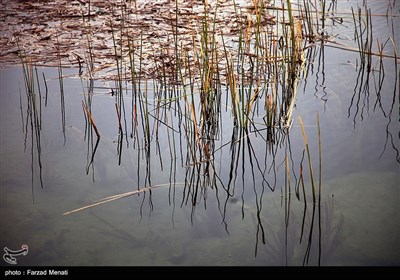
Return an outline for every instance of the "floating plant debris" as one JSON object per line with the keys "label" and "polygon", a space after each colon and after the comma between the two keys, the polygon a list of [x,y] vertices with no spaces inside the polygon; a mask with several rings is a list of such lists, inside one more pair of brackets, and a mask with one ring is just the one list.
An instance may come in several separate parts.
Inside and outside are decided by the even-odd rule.
{"label": "floating plant debris", "polygon": [[[201,1],[180,1],[176,8],[176,1],[122,1],[118,0],[104,1],[95,0],[89,1],[68,1],[64,0],[50,1],[6,1],[0,3],[1,16],[0,39],[1,63],[12,64],[20,61],[18,55],[29,56],[36,65],[57,66],[57,49],[61,50],[63,66],[80,66],[89,63],[89,57],[94,60],[94,66],[91,75],[101,70],[109,70],[116,67],[113,39],[114,32],[118,51],[124,63],[129,65],[129,52],[135,52],[136,57],[142,53],[142,74],[148,77],[154,77],[161,67],[172,68],[177,63],[176,56],[190,55],[193,64],[195,59],[195,52],[201,50],[199,35],[203,33],[204,20],[210,21],[210,25],[215,24],[214,29],[219,41],[222,35],[231,39],[237,36],[240,28],[245,28],[250,24],[255,24],[257,20],[253,1],[247,1],[208,1],[207,6]],[[262,7],[262,16],[259,24],[267,33],[270,25],[275,24],[274,16],[269,14],[266,7]],[[222,43],[216,43],[217,48],[222,48]],[[179,54],[173,53],[177,46]],[[229,48],[230,52],[234,53],[233,48]]]}

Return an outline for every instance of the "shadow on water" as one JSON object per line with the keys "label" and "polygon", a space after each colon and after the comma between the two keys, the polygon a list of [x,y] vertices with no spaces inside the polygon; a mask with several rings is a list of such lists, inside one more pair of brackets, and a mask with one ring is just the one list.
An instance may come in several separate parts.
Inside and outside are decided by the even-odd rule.
{"label": "shadow on water", "polygon": [[[396,103],[398,103],[399,82],[393,16],[385,15],[392,28],[388,40],[377,39],[374,52],[373,14],[366,4],[350,13],[338,11],[338,1],[305,1],[294,4],[289,1],[273,4],[255,0],[252,6],[233,4],[237,36],[219,31],[219,7],[203,5],[198,30],[188,39],[182,34],[177,2],[169,20],[172,30],[167,49],[149,50],[142,31],[134,37],[128,33],[132,3],[111,6],[111,14],[118,14],[119,23],[110,20],[108,24],[112,50],[106,79],[97,79],[95,37],[90,27],[95,24],[90,17],[83,16],[82,20],[88,28],[85,55],[76,55],[78,75],[65,76],[61,44],[57,39],[57,68],[60,98],[63,146],[72,145],[73,153],[67,164],[81,165],[81,159],[74,159],[80,152],[85,154],[84,172],[100,189],[101,199],[85,206],[86,202],[97,195],[79,201],[83,206],[67,212],[63,216],[87,210],[98,224],[105,226],[104,235],[111,233],[114,239],[121,240],[140,250],[162,244],[161,237],[149,235],[143,240],[103,216],[97,206],[120,202],[130,196],[135,202],[128,206],[139,211],[129,214],[139,218],[139,223],[158,223],[158,207],[171,210],[171,227],[181,228],[186,214],[195,233],[186,228],[185,242],[194,243],[205,235],[216,248],[231,238],[235,243],[230,249],[231,264],[311,265],[336,264],[344,246],[343,233],[347,218],[336,208],[334,192],[329,181],[325,192],[325,173],[330,180],[341,174],[328,168],[333,164],[325,155],[326,143],[331,143],[329,125],[339,130],[346,118],[351,119],[354,133],[370,114],[381,113],[385,121],[385,139],[380,157],[393,153],[396,161],[400,163]],[[43,190],[47,188],[44,160],[53,156],[51,148],[42,144],[42,111],[46,111],[49,93],[54,94],[43,71],[39,76],[36,62],[19,44],[18,51],[22,66],[26,99],[21,92],[19,98],[25,150],[30,148],[32,198],[34,203],[36,179]],[[339,49],[349,57],[346,67],[355,67],[354,80],[344,82],[353,84],[353,95],[342,98],[333,90],[327,73],[332,73],[326,63],[328,52]],[[81,109],[67,107],[68,101],[64,82],[77,77],[81,84]],[[166,259],[172,264],[196,264],[196,257],[190,255],[180,246]],[[333,31],[354,24],[354,48],[343,43]],[[300,101],[311,94],[318,100],[310,113]],[[342,106],[331,112],[333,104],[341,104],[340,99],[348,101],[346,117]],[[71,117],[81,120],[81,126],[70,125]],[[158,192],[166,195],[168,203],[161,202]],[[351,65],[352,51],[360,54]],[[148,263],[157,263],[155,256],[150,256]],[[246,256],[238,257],[236,251],[244,251]],[[254,260],[249,260],[248,251],[253,251]],[[386,49],[391,47],[394,54],[387,54]],[[148,69],[149,57],[154,60]],[[156,231],[163,231],[162,224]]]}

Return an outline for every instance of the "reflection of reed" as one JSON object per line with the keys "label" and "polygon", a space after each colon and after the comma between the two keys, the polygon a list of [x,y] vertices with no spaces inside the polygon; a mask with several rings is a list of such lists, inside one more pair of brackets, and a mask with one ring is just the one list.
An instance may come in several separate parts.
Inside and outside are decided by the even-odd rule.
{"label": "reflection of reed", "polygon": [[[198,205],[207,206],[207,197],[215,193],[222,223],[229,235],[229,201],[238,200],[243,220],[249,212],[255,222],[255,255],[259,254],[261,247],[267,246],[287,266],[296,250],[297,239],[302,252],[303,265],[310,264],[315,253],[318,265],[330,246],[328,240],[334,240],[341,226],[332,224],[332,217],[322,212],[322,153],[319,114],[317,118],[318,128],[318,179],[312,163],[312,154],[301,117],[299,120],[304,141],[302,157],[298,158],[292,153],[289,135],[293,117],[299,83],[313,71],[313,63],[318,54],[317,84],[320,73],[325,84],[324,50],[326,9],[326,1],[320,1],[320,10],[309,1],[303,1],[305,10],[296,15],[290,1],[278,9],[282,17],[275,27],[264,28],[263,17],[266,13],[263,2],[254,1],[254,8],[243,17],[241,11],[235,9],[238,27],[237,34],[224,34],[216,29],[216,8],[214,16],[205,5],[200,30],[190,35],[191,41],[185,47],[178,28],[178,4],[171,22],[174,49],[146,49],[146,35],[143,30],[135,34],[125,23],[127,12],[122,4],[119,26],[110,20],[112,42],[115,85],[112,90],[118,127],[117,154],[119,166],[132,141],[137,157],[137,190],[109,197],[99,202],[65,213],[69,214],[133,195],[142,195],[141,214],[144,203],[148,198],[150,213],[153,208],[152,191],[160,187],[169,187],[169,202],[174,208],[177,195],[181,200],[180,207],[190,207],[192,224]],[[367,30],[365,42],[361,29],[357,29],[361,63],[349,113],[356,106],[354,119],[368,109],[370,90],[372,32]],[[92,168],[94,180],[94,164],[100,136],[91,111],[93,90],[94,60],[91,34],[88,32],[87,68],[90,77],[82,105],[86,122],[87,158],[86,173]],[[276,231],[266,219],[263,204],[268,192],[273,192],[282,187],[284,215],[282,224]],[[25,71],[31,126],[39,129],[36,133],[38,161],[41,169],[40,151],[40,120],[33,91],[33,69],[28,67]],[[395,98],[388,113],[381,104],[381,91],[384,78],[382,56],[380,56],[375,106],[391,119]],[[152,168],[158,159],[161,171],[169,164],[169,183],[154,184],[157,174]],[[61,106],[64,135],[65,123],[63,79],[60,49],[57,49],[59,58],[59,79],[61,95]],[[298,201],[302,207],[301,224],[293,212],[294,206]],[[168,142],[166,155],[158,140],[165,135]],[[323,41],[318,47],[305,47],[306,41],[313,43],[319,40]],[[129,105],[125,100],[129,90],[132,101]],[[229,142],[223,139],[224,133],[230,135]],[[145,68],[150,58],[153,68]],[[366,9],[368,28],[371,20]],[[219,164],[217,152],[223,155]],[[387,140],[392,137],[388,127]],[[284,173],[279,172],[280,166],[284,166]],[[229,115],[229,122],[222,116]],[[305,68],[307,58],[311,62]],[[126,44],[128,55],[123,51]],[[128,125],[126,114],[131,118]],[[233,52],[232,45],[238,47]],[[292,196],[294,190],[297,200]],[[177,186],[182,186],[180,193]],[[96,141],[93,132],[98,136]]]}
{"label": "reflection of reed", "polygon": [[[319,115],[317,115],[318,137],[318,157],[319,161],[318,168],[318,189],[315,184],[309,146],[303,123],[300,117],[299,118],[304,140],[305,147],[302,158],[299,165],[299,179],[295,187],[296,199],[300,202],[299,206],[303,205],[302,221],[299,230],[292,230],[298,225],[297,218],[298,211],[294,210],[293,202],[291,202],[290,171],[287,155],[285,156],[286,176],[284,192],[282,196],[284,200],[284,222],[281,222],[280,229],[275,233],[270,231],[269,235],[273,242],[268,250],[280,264],[289,265],[292,259],[295,255],[295,240],[297,239],[300,245],[303,241],[303,236],[308,234],[304,250],[303,261],[303,265],[308,265],[311,259],[314,258],[317,264],[321,265],[322,258],[326,258],[332,253],[340,231],[343,220],[342,218],[336,225],[334,222],[334,214],[333,199],[326,202],[321,201],[322,193],[322,146]],[[308,163],[311,188],[305,188],[303,165],[304,155],[306,151]],[[309,211],[307,198],[311,192],[312,203],[312,209]],[[315,244],[315,235],[318,239]],[[325,209],[321,206],[325,204]],[[314,223],[318,223],[316,227]],[[283,238],[278,236],[284,236]]]}
{"label": "reflection of reed", "polygon": [[[82,99],[82,105],[86,121],[85,126],[86,124],[85,131],[85,137],[86,135],[88,145],[87,146],[87,157],[88,163],[86,167],[86,173],[89,174],[90,165],[91,167],[92,165],[93,177],[93,182],[95,178],[94,175],[94,162],[95,156],[100,140],[100,134],[95,124],[91,113],[90,110],[87,105],[87,100],[83,101]],[[93,145],[93,132],[93,128],[97,136],[96,142],[94,146]]]}
{"label": "reflection of reed", "polygon": [[57,58],[58,78],[60,90],[60,101],[61,111],[60,109],[61,115],[62,129],[64,140],[64,144],[65,146],[66,138],[66,133],[65,128],[66,124],[65,119],[65,105],[64,90],[63,75],[63,71],[61,53],[61,45],[59,42],[59,34],[57,34],[57,44],[56,48],[57,52]]}
{"label": "reflection of reed", "polygon": [[[356,128],[357,118],[363,121],[365,117],[365,114],[369,114],[371,103],[370,99],[373,92],[375,100],[373,107],[373,111],[379,110],[387,120],[386,131],[386,139],[381,156],[385,153],[388,143],[390,143],[396,155],[396,160],[400,163],[400,147],[396,144],[394,140],[391,126],[396,100],[398,96],[399,87],[398,82],[399,78],[397,46],[395,40],[395,32],[393,26],[393,17],[387,14],[388,21],[391,20],[392,34],[385,42],[380,42],[378,37],[376,45],[378,51],[373,53],[373,41],[372,16],[371,11],[365,3],[363,13],[361,8],[358,8],[356,13],[352,8],[352,13],[355,30],[355,41],[357,42],[359,55],[359,61],[357,77],[348,111],[348,117],[353,116],[353,127]],[[384,63],[384,59],[394,59],[394,72],[393,95],[389,106],[384,104],[385,98],[386,92],[383,92],[386,74]],[[393,48],[393,56],[384,54],[384,50],[390,43]],[[388,11],[392,9],[392,7],[388,6]],[[374,67],[374,59],[377,59],[376,63]]]}
{"label": "reflection of reed", "polygon": [[[87,82],[87,89],[88,91],[83,94],[84,98],[82,101],[82,107],[83,113],[85,120],[85,135],[84,137],[87,142],[87,149],[86,158],[87,156],[86,174],[89,174],[91,167],[92,173],[92,177],[93,183],[95,180],[95,166],[94,164],[95,160],[95,156],[100,140],[100,134],[98,129],[94,121],[92,114],[92,103],[94,82],[91,78]],[[95,132],[97,137],[96,142],[94,142],[94,136],[93,131]]]}
{"label": "reflection of reed", "polygon": [[[30,128],[31,156],[31,180],[32,198],[34,202],[34,178],[35,170],[34,166],[35,150],[36,152],[37,162],[39,169],[39,178],[41,187],[43,188],[43,183],[42,148],[41,144],[42,114],[42,102],[40,86],[37,69],[26,55],[20,55],[23,72],[27,106],[25,120],[24,119],[22,100],[20,95],[20,105],[22,121],[22,125],[24,134],[24,150],[26,148],[28,137],[28,127]],[[36,92],[36,86],[39,89],[39,97]],[[47,95],[47,84],[46,86],[46,97]],[[36,85],[35,87],[35,79],[36,81]]]}
{"label": "reflection of reed", "polygon": [[[160,125],[166,128],[171,159],[171,170],[176,170],[177,149],[181,152],[182,164],[185,171],[181,205],[191,207],[191,221],[199,204],[207,205],[207,198],[212,190],[216,195],[222,223],[228,233],[228,202],[238,191],[241,198],[240,205],[243,220],[248,210],[256,221],[255,256],[258,252],[260,241],[266,245],[265,222],[263,215],[263,197],[266,189],[274,191],[280,178],[277,178],[280,156],[279,151],[282,146],[287,147],[288,133],[291,125],[298,83],[302,76],[304,61],[302,29],[300,22],[294,20],[295,16],[290,7],[283,12],[288,12],[288,20],[281,23],[283,30],[282,45],[276,42],[276,38],[263,30],[261,21],[262,7],[257,6],[254,11],[256,18],[255,24],[249,15],[246,20],[240,20],[237,57],[232,57],[222,33],[221,37],[223,48],[217,46],[218,33],[215,29],[215,18],[209,18],[206,10],[198,41],[193,39],[193,50],[187,52],[178,48],[178,34],[174,34],[175,42],[175,57],[182,55],[171,65],[171,54],[161,54],[160,80],[153,80],[155,91],[148,88],[148,80],[142,80],[143,41],[141,33],[139,46],[134,44],[128,34],[128,46],[130,50],[130,76],[132,84],[131,123],[132,129],[131,135],[138,151],[138,162],[142,153],[146,166],[144,173],[144,188],[140,189],[138,168],[138,190],[115,197],[71,212],[78,211],[130,195],[144,194],[139,214],[142,215],[142,206],[148,192],[150,210],[152,209],[151,194],[153,189],[151,168],[152,146],[155,142],[156,151],[160,151],[158,143]],[[122,50],[118,48],[116,32],[111,24],[116,72],[116,108],[119,128],[118,147],[119,163],[122,155],[122,138],[127,129],[122,129],[121,115],[126,106],[122,98]],[[222,134],[225,130],[222,124],[222,110],[223,106],[233,114],[232,138],[226,143],[222,143]],[[217,151],[230,154],[229,163],[228,178],[223,178],[214,159]],[[174,203],[176,192],[176,178],[170,174],[170,183],[162,185],[170,188],[170,197]],[[254,198],[254,207],[245,205],[246,195]],[[261,144],[265,149],[265,153],[260,154],[254,146]],[[226,90],[226,104],[222,103],[223,90]],[[264,123],[255,122],[255,116],[264,119]],[[179,135],[179,149],[175,139],[175,134]],[[289,170],[289,160],[286,156],[286,169]],[[175,80],[167,86],[171,81],[171,70]],[[160,164],[163,169],[163,161],[160,153]],[[150,94],[154,95],[154,101],[149,98]],[[271,84],[262,84],[271,80]],[[291,171],[285,175],[292,176]]]}
{"label": "reflection of reed", "polygon": [[[304,201],[292,201],[290,211],[287,215],[290,215],[289,223],[286,224],[285,215],[282,210],[283,207],[275,204],[276,211],[275,215],[280,219],[272,223],[273,218],[269,221],[265,220],[266,227],[267,245],[261,248],[261,252],[265,251],[271,259],[270,263],[274,265],[313,265],[322,265],[329,262],[329,260],[334,254],[341,242],[342,227],[344,220],[336,211],[333,197],[324,196],[324,198],[321,202],[321,210],[318,210],[319,205],[315,206],[314,219],[318,219],[318,226],[311,228],[311,224],[313,216],[312,210],[305,213],[300,212]],[[304,233],[307,237],[305,241],[300,242],[302,219],[304,219]],[[311,236],[313,242],[310,244],[308,239]],[[319,232],[320,230],[321,241],[319,241]]]}
{"label": "reflection of reed", "polygon": [[[263,169],[261,164],[266,164],[257,155],[252,145],[250,134],[248,130],[236,127],[235,126],[230,143],[231,158],[228,182],[224,188],[226,195],[225,197],[222,212],[222,220],[225,225],[226,230],[228,230],[226,219],[228,214],[227,211],[227,206],[229,199],[235,196],[235,191],[238,186],[241,186],[240,200],[242,220],[245,218],[245,190],[252,187],[255,203],[255,210],[252,214],[254,215],[256,222],[256,235],[255,254],[257,257],[258,243],[260,239],[264,245],[266,241],[262,215],[262,202],[266,184],[272,191],[276,186],[271,186],[265,175],[266,165]],[[246,180],[247,176],[247,172],[251,172],[251,181]],[[260,133],[258,130],[254,133]],[[258,172],[256,177],[255,171]],[[247,170],[246,166],[250,167]]]}
{"label": "reflection of reed", "polygon": [[[310,255],[313,238],[314,222],[316,218],[316,214],[318,214],[318,265],[320,265],[321,259],[321,250],[322,252],[321,243],[321,197],[322,175],[322,154],[321,137],[320,128],[319,115],[317,115],[318,135],[319,166],[318,195],[318,201],[317,203],[316,191],[313,168],[311,158],[309,146],[303,123],[301,117],[299,116],[300,125],[302,130],[303,137],[307,155],[312,192],[313,205],[312,210],[311,223],[309,229],[309,234],[307,246],[303,261],[303,265],[308,264]],[[304,223],[307,212],[306,201],[306,196],[304,193],[304,207],[302,229],[302,234],[304,229]],[[304,183],[302,179],[303,193],[304,191]],[[302,239],[300,236],[300,243]],[[302,170],[302,167],[299,168]],[[315,212],[318,211],[318,213]]]}

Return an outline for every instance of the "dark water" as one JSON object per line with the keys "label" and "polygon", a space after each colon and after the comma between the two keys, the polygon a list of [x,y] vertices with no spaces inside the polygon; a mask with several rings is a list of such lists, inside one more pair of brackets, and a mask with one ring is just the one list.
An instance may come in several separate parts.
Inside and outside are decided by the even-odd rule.
{"label": "dark water", "polygon": [[[206,172],[205,163],[198,169],[185,162],[188,146],[184,133],[174,133],[164,125],[160,125],[158,144],[153,138],[149,158],[144,152],[142,143],[123,140],[123,150],[119,166],[117,116],[114,104],[115,100],[106,87],[113,83],[95,81],[92,113],[101,135],[93,164],[89,165],[95,142],[85,141],[85,121],[82,108],[83,93],[87,91],[87,82],[76,78],[64,78],[65,126],[63,130],[60,89],[56,68],[38,68],[39,77],[44,73],[48,82],[47,106],[43,106],[45,90],[41,79],[42,117],[40,139],[43,188],[41,187],[37,145],[32,139],[32,125],[24,126],[27,119],[27,105],[22,68],[17,66],[0,69],[1,132],[0,141],[1,231],[0,247],[16,250],[23,244],[29,245],[29,254],[18,257],[18,264],[25,265],[320,265],[400,265],[400,221],[397,217],[400,209],[399,136],[399,82],[394,59],[384,59],[385,78],[378,97],[376,93],[378,71],[371,71],[369,92],[359,92],[360,83],[358,53],[328,47],[316,46],[308,51],[307,76],[299,84],[293,125],[288,135],[278,133],[277,140],[282,141],[271,148],[263,138],[264,134],[237,132],[234,148],[230,145],[234,131],[229,111],[222,114],[220,136],[215,142],[214,170]],[[303,160],[306,201],[296,199],[296,181],[305,146],[298,119],[300,115],[304,123],[311,154],[315,180],[318,188],[318,139],[317,112],[320,117],[322,153],[321,203],[313,204],[307,157]],[[152,191],[101,205],[84,211],[63,216],[64,212],[87,205],[105,197],[138,189],[150,185],[167,184]],[[383,40],[391,36],[386,17],[376,16],[373,23],[374,33]],[[334,33],[341,34],[342,42],[352,45],[352,28],[332,27]],[[385,14],[387,6],[378,1],[368,4],[374,14]],[[339,2],[338,8],[347,13],[357,1]],[[169,126],[178,127],[176,115],[172,109],[168,114]],[[291,169],[291,182],[289,187],[286,177],[287,168]],[[65,69],[64,74],[77,74],[77,69]],[[353,21],[348,14],[344,19],[349,27]],[[400,26],[399,17],[395,17],[393,26]],[[229,184],[231,197],[224,190]],[[379,67],[376,57],[372,67]],[[263,123],[262,115],[254,120]],[[219,182],[207,182],[216,178],[217,173]],[[389,45],[385,51],[393,53]],[[127,95],[125,103],[132,102]]]}

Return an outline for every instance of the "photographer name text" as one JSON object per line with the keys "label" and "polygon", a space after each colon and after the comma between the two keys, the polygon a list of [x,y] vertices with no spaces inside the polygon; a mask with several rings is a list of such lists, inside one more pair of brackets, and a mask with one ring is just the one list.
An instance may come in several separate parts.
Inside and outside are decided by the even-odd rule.
{"label": "photographer name text", "polygon": [[16,269],[18,270],[6,270],[4,276],[45,276],[49,275],[60,276],[67,276],[68,274],[68,269],[64,270],[46,269],[37,270],[29,269],[22,270]]}

